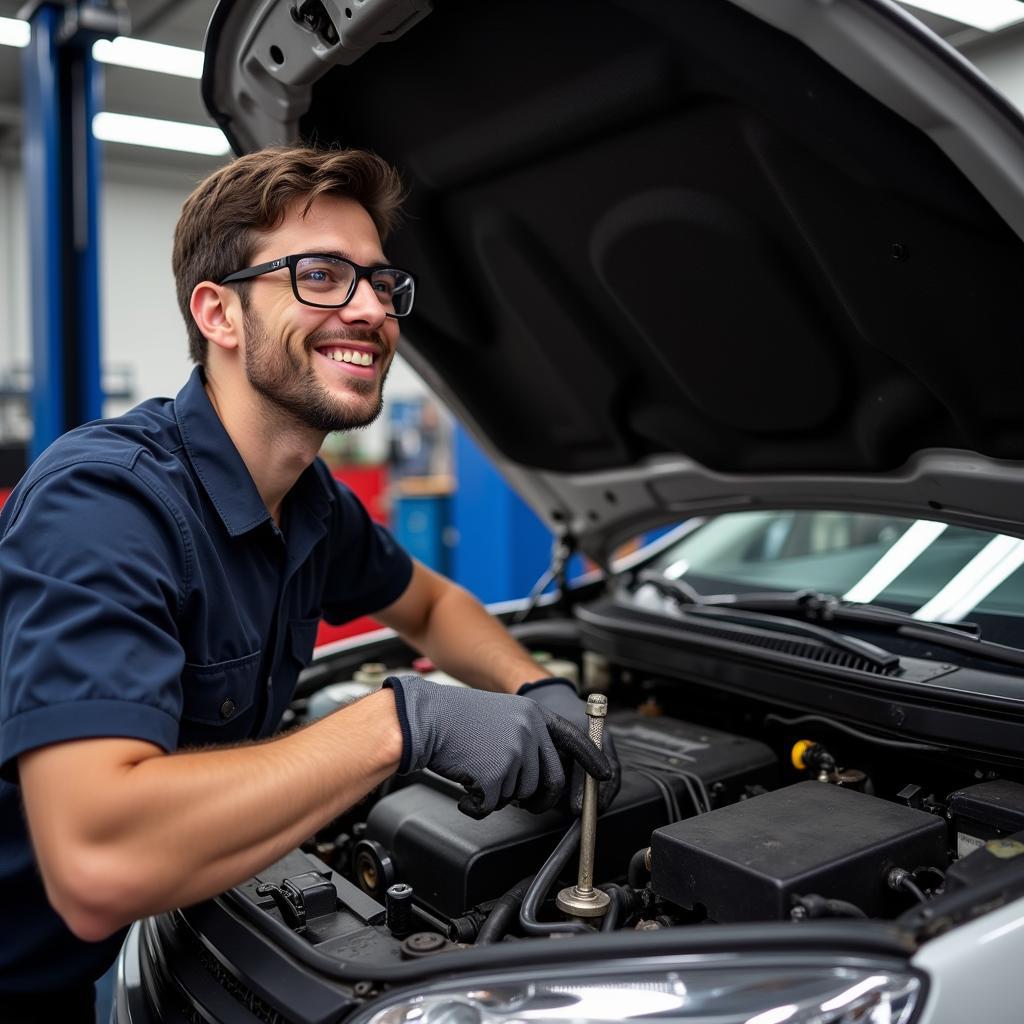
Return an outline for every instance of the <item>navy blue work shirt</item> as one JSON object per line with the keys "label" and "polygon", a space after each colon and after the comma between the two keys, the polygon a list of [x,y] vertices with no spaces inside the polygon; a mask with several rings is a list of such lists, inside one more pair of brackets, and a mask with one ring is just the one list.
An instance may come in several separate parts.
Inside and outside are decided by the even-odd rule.
{"label": "navy blue work shirt", "polygon": [[90,423],[61,437],[32,465],[0,514],[0,992],[52,991],[99,977],[114,957],[124,933],[97,944],[76,939],[48,904],[27,836],[17,783],[18,755],[47,744],[91,737],[128,737],[152,742],[165,750],[235,742],[272,733],[289,702],[299,672],[311,659],[318,620],[338,623],[385,608],[402,594],[411,579],[412,561],[318,460],[302,474],[284,502],[280,531],[205,393],[203,373],[198,368],[175,399],[152,399],[118,418]]}

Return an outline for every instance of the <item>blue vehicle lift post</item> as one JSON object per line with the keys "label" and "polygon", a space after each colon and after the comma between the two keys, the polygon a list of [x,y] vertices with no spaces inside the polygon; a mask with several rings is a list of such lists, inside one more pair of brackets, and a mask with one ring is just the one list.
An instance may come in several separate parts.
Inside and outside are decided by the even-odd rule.
{"label": "blue vehicle lift post", "polygon": [[102,73],[91,56],[93,42],[128,32],[125,11],[112,0],[79,0],[67,3],[39,0],[24,7],[18,15],[31,23],[31,41],[23,51],[24,171],[30,240],[29,267],[32,343],[32,379],[31,410],[34,427],[29,455],[33,459],[64,431],[101,415],[103,398],[100,365],[99,268],[98,223],[100,168],[99,144],[92,134],[92,120],[102,103]]}

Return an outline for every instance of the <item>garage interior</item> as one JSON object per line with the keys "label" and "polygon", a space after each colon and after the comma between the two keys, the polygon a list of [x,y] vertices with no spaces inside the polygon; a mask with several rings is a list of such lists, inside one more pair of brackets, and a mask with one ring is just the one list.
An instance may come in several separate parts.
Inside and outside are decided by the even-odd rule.
{"label": "garage interior", "polygon": [[[205,34],[216,0],[127,0],[108,6],[88,63],[103,89],[93,126],[98,176],[91,185],[67,172],[53,182],[51,194],[88,190],[95,205],[95,235],[87,245],[96,264],[68,307],[90,330],[99,362],[90,385],[87,366],[38,361],[40,291],[33,247],[48,228],[38,218],[38,191],[29,188],[39,150],[49,144],[38,114],[55,69],[30,61],[29,25],[49,6],[56,25],[88,3],[40,4],[0,1],[0,509],[36,456],[61,433],[97,416],[117,416],[152,395],[174,395],[192,372],[170,269],[171,238],[184,200],[201,179],[233,158],[228,141],[206,109],[200,90]],[[504,479],[486,450],[400,354],[389,377],[384,414],[366,430],[329,436],[321,453],[334,475],[355,493],[375,521],[389,527],[401,545],[424,564],[450,577],[488,604],[538,596],[556,578],[583,577],[596,565],[564,544]],[[1024,113],[1024,1],[921,0],[900,5],[969,60],[1011,104]],[[762,906],[765,919],[785,914],[800,879],[775,888],[760,873],[786,873],[780,859],[742,864],[732,843],[703,833],[696,817],[658,833],[661,855],[697,865],[709,852],[728,863],[730,876],[718,891],[696,893],[680,871],[660,883],[677,903],[710,908],[713,920],[738,921],[749,905]],[[408,788],[374,810],[362,850],[367,872],[383,871],[377,841],[404,852],[409,862],[425,863],[462,822],[444,790]],[[736,761],[714,767],[714,784],[738,801],[729,808],[738,836],[771,831],[774,803],[746,802],[738,796],[742,786],[762,789],[775,783],[772,754],[725,732],[689,733],[663,725],[660,739],[670,759],[690,757],[690,748],[712,736]],[[433,907],[440,917],[460,918],[460,910],[485,900],[494,877],[514,873],[528,825],[506,818],[506,830],[486,848],[467,842],[436,856],[451,857]],[[611,825],[622,830],[614,854],[628,860],[632,833],[649,829],[653,808],[687,799],[711,805],[681,774],[664,783],[648,776],[625,787],[630,799]],[[920,863],[941,859],[941,828],[915,818],[922,801],[913,793],[879,825],[878,843]],[[651,584],[650,606],[676,601],[698,563],[680,559],[660,567],[669,583]],[[636,533],[615,552],[627,560],[646,544],[687,536],[684,518]],[[877,564],[844,593],[847,600],[874,600],[899,570]],[[318,646],[371,633],[379,624],[362,616],[341,626],[319,623]],[[804,782],[802,813],[827,818],[835,809],[813,781]],[[823,518],[806,525],[807,543],[827,548],[846,527]],[[904,548],[910,561],[940,535],[921,519]],[[964,607],[949,595],[926,606],[941,621],[956,622]],[[803,750],[792,757],[811,777],[841,770]],[[113,973],[100,982],[97,1023],[109,1020]],[[1014,568],[1024,562],[1024,542],[1015,541],[998,552]],[[805,865],[808,875],[828,879],[830,850]],[[307,695],[311,715],[335,709],[334,697]],[[551,841],[552,833],[537,829],[527,848],[533,855]],[[887,892],[868,910],[883,915],[900,902]],[[792,863],[805,853],[795,839],[778,857]],[[624,735],[636,727],[638,746],[650,739],[632,721],[619,723]],[[878,821],[869,808],[860,822],[868,833]],[[976,811],[967,797],[957,812],[967,818]],[[766,535],[760,542],[766,550],[785,539]],[[856,850],[843,865],[859,871]],[[82,309],[96,314],[91,329]],[[557,649],[551,664],[564,665]]]}

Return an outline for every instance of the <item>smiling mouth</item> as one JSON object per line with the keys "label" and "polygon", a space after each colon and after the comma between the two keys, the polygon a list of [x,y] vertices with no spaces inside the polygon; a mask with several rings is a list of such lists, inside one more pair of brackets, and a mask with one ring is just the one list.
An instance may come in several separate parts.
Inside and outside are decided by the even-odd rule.
{"label": "smiling mouth", "polygon": [[320,355],[332,361],[349,364],[353,366],[364,367],[373,367],[379,359],[377,352],[340,346],[322,347],[316,350]]}

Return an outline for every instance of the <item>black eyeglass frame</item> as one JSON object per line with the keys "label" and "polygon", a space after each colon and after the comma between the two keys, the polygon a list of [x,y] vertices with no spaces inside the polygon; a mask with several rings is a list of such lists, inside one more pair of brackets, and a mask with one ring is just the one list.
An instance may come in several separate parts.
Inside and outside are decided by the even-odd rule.
{"label": "black eyeglass frame", "polygon": [[[217,282],[221,285],[247,280],[288,267],[293,294],[296,300],[303,304],[318,308],[343,308],[351,301],[362,279],[372,280],[374,274],[383,271],[394,271],[406,275],[412,282],[413,294],[409,309],[404,313],[386,312],[386,316],[397,319],[403,318],[411,314],[415,300],[416,276],[408,271],[386,265],[363,266],[347,258],[328,253],[314,252],[303,252],[280,258],[233,272]],[[299,292],[296,274],[296,268],[299,261],[307,258],[323,259],[347,264],[353,268],[355,275],[348,295],[342,303],[318,303],[302,298]]]}

